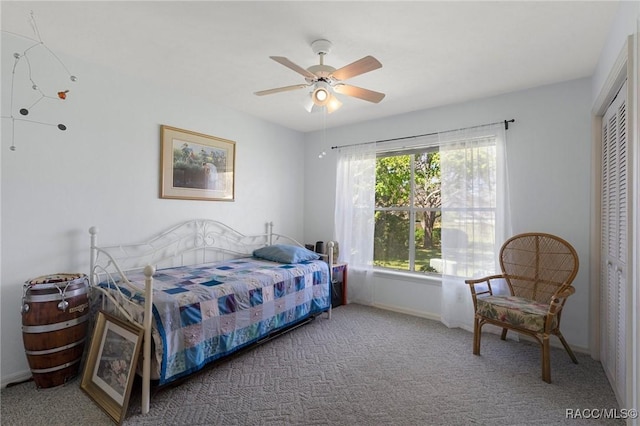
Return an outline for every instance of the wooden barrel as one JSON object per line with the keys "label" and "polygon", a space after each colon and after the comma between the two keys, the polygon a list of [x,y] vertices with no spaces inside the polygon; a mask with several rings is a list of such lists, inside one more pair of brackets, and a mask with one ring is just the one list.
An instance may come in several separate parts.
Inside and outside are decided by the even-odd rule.
{"label": "wooden barrel", "polygon": [[57,274],[35,278],[25,283],[23,291],[22,316],[22,332],[26,356],[37,388],[47,388],[62,385],[78,374],[84,350],[88,324],[90,315],[88,277],[84,274]]}

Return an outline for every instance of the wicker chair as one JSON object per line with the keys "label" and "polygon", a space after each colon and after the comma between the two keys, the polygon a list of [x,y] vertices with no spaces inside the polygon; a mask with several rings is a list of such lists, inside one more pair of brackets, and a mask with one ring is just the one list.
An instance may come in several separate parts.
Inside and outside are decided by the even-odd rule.
{"label": "wicker chair", "polygon": [[[550,366],[550,352],[549,339],[552,334],[557,336],[573,361],[577,364],[576,358],[560,331],[561,314],[567,298],[576,291],[571,284],[578,271],[579,261],[575,249],[566,241],[556,236],[543,233],[526,233],[514,236],[505,242],[501,249],[499,258],[502,274],[494,275],[478,279],[465,280],[470,286],[475,311],[473,353],[480,356],[481,327],[485,324],[492,324],[502,328],[501,340],[505,340],[508,330],[531,336],[540,343],[542,351],[542,379],[546,382],[551,383]],[[492,280],[504,280],[508,286],[510,295],[494,295],[491,284]]]}

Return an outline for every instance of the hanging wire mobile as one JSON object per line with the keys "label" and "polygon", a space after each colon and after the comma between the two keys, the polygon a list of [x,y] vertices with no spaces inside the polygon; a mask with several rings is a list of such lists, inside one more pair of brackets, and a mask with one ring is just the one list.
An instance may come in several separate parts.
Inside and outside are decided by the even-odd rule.
{"label": "hanging wire mobile", "polygon": [[[19,121],[57,127],[61,132],[67,129],[66,125],[61,123],[57,124],[44,122],[28,118],[26,118],[35,107],[39,105],[41,101],[64,101],[70,92],[70,89],[56,89],[52,91],[46,90],[40,87],[34,79],[32,72],[32,61],[29,56],[35,49],[40,48],[51,55],[56,62],[62,67],[71,82],[77,82],[77,77],[71,74],[66,66],[55,53],[44,44],[40,35],[32,10],[30,16],[30,23],[37,39],[35,39],[3,30],[3,32],[35,42],[21,53],[17,52],[13,54],[14,62],[11,79],[11,91],[10,112],[10,116],[2,116],[2,119],[11,119],[11,143],[10,150],[15,152],[16,148],[14,141],[15,135],[15,122]],[[31,89],[36,92],[36,99],[29,106],[19,108],[18,112],[22,117],[16,116],[13,103],[17,104],[14,95],[16,72],[18,65],[24,61],[28,79],[31,85]]]}

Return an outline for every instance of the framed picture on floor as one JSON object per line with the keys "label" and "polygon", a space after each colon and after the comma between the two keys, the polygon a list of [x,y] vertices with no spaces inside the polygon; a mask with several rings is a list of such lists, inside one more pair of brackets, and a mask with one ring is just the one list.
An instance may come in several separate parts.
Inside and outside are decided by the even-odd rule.
{"label": "framed picture on floor", "polygon": [[97,317],[91,343],[82,375],[81,389],[91,397],[117,424],[121,424],[125,418],[143,338],[143,329],[104,312],[100,311]]}
{"label": "framed picture on floor", "polygon": [[168,126],[161,125],[161,198],[224,201],[234,201],[235,167],[235,142],[229,140]]}

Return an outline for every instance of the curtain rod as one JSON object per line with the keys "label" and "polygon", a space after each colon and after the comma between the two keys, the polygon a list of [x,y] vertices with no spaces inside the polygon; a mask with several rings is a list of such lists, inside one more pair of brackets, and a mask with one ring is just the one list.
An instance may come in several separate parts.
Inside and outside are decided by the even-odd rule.
{"label": "curtain rod", "polygon": [[497,122],[480,125],[473,126],[438,132],[435,132],[417,135],[401,137],[360,143],[348,145],[332,146],[331,149],[337,149],[345,147],[365,145],[375,143],[381,143],[421,137],[436,135],[440,133],[444,133],[470,129],[474,128],[481,127],[498,124],[504,124],[505,130],[509,130],[509,123],[514,123],[516,119],[511,119],[509,120],[505,120],[502,122]]}

